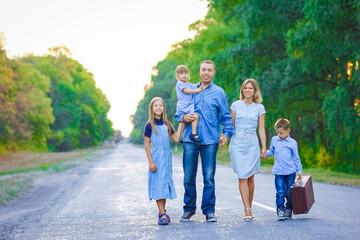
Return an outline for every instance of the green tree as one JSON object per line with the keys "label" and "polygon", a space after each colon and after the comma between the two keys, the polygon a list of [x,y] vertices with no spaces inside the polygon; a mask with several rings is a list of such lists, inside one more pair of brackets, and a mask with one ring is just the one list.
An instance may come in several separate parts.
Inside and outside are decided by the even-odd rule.
{"label": "green tree", "polygon": [[50,79],[44,76],[30,65],[23,63],[18,59],[12,60],[7,58],[0,41],[0,98],[1,104],[0,111],[0,140],[1,146],[0,151],[10,150],[14,151],[27,149],[34,150],[46,150],[46,137],[50,130],[49,125],[55,120],[52,114],[51,99],[47,97],[50,87]]}
{"label": "green tree", "polygon": [[66,47],[55,47],[50,49],[51,55],[41,57],[31,56],[24,58],[24,61],[30,63],[44,75],[51,79],[51,89],[48,95],[52,100],[53,113],[55,117],[55,121],[51,126],[52,132],[48,139],[48,145],[51,150],[62,151],[66,151],[78,148],[82,148],[96,146],[100,143],[113,136],[112,122],[107,118],[107,114],[110,109],[110,104],[100,89],[96,88],[94,79],[92,74],[85,69],[80,63],[70,58],[71,54]]}

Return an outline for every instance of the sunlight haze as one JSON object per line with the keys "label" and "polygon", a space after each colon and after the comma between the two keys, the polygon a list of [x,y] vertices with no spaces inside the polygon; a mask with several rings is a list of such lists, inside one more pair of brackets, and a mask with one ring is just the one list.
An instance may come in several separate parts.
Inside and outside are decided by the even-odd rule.
{"label": "sunlight haze", "polygon": [[31,1],[23,0],[0,0],[0,31],[5,37],[4,45],[8,57],[21,56],[27,53],[41,56],[48,53],[48,48],[64,45],[69,48],[73,58],[94,74],[96,86],[102,90],[112,104],[109,116],[113,123],[113,128],[121,130],[124,136],[128,136],[131,131],[130,115],[135,113],[137,105],[144,95],[144,87],[150,83],[152,67],[159,61],[163,59],[171,49],[171,45],[179,41],[193,37],[195,33],[188,31],[188,25],[205,16],[207,12],[207,2],[196,0],[155,0],[151,1],[141,0],[105,0],[101,1],[91,0],[61,0],[35,0]]}

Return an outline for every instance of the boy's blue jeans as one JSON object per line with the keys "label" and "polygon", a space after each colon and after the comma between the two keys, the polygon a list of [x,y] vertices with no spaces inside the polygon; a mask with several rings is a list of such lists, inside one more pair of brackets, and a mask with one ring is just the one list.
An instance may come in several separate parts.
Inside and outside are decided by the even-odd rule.
{"label": "boy's blue jeans", "polygon": [[[292,210],[292,203],[290,193],[290,188],[291,186],[294,182],[296,176],[296,172],[293,173],[288,175],[279,175],[275,174],[275,187],[277,192],[276,195],[276,200],[277,210],[283,210],[287,209]],[[286,205],[285,202],[285,198],[286,200]]]}
{"label": "boy's blue jeans", "polygon": [[185,142],[183,144],[183,159],[184,181],[184,186],[185,190],[184,197],[184,212],[195,212],[196,208],[196,178],[198,166],[198,156],[200,152],[201,159],[202,171],[204,188],[203,189],[203,193],[201,207],[203,214],[207,214],[214,213],[215,209],[215,180],[214,180],[216,165],[216,156],[218,148],[218,144],[202,145],[198,145],[193,143]]}

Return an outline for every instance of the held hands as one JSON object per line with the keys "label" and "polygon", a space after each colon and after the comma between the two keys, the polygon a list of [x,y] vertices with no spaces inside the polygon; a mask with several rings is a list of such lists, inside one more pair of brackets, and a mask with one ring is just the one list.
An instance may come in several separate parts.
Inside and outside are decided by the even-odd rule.
{"label": "held hands", "polygon": [[299,179],[302,179],[302,174],[298,174]]}
{"label": "held hands", "polygon": [[150,162],[152,163],[149,163],[149,169],[151,172],[155,172],[157,169],[157,167],[155,163],[154,162]]}
{"label": "held hands", "polygon": [[221,134],[219,139],[219,143],[221,147],[227,144],[228,139],[225,135]]}
{"label": "held hands", "polygon": [[265,148],[263,148],[260,155],[261,157],[261,159],[266,159],[267,157],[267,149]]}

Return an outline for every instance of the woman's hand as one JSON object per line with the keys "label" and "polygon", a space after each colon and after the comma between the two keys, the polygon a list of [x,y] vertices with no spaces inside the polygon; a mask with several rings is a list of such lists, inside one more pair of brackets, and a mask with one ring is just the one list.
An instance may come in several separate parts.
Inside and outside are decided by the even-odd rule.
{"label": "woman's hand", "polygon": [[262,159],[266,159],[267,157],[267,149],[265,148],[263,148],[261,152],[261,155],[260,155]]}
{"label": "woman's hand", "polygon": [[155,163],[154,162],[150,162],[152,163],[149,163],[149,169],[151,172],[155,172],[157,169],[157,167]]}

